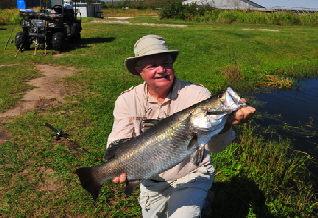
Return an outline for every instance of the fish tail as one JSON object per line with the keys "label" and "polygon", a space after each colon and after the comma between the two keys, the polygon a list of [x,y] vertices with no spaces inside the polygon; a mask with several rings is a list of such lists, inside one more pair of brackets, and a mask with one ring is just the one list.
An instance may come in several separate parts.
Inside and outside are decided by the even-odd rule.
{"label": "fish tail", "polygon": [[76,174],[77,174],[81,183],[82,187],[88,191],[93,197],[93,198],[95,201],[98,197],[102,184],[97,181],[93,175],[93,168],[91,167],[83,167],[76,170]]}

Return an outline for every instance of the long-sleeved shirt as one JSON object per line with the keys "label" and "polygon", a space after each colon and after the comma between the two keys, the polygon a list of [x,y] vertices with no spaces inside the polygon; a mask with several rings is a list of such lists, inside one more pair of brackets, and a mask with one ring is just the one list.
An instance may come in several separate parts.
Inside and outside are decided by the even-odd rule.
{"label": "long-sleeved shirt", "polygon": [[[141,126],[141,121],[145,119],[162,119],[210,97],[211,93],[206,88],[201,85],[196,84],[179,80],[176,77],[171,91],[164,101],[165,102],[159,102],[147,92],[147,84],[143,83],[139,85],[121,93],[115,103],[115,108],[113,113],[114,117],[113,127],[108,139],[107,148],[112,141],[124,138],[131,138],[140,134]],[[210,152],[216,153],[222,150],[231,143],[235,136],[235,135],[231,128],[229,131],[215,136],[209,141],[205,147],[204,156],[202,161],[199,166],[210,163]],[[160,174],[152,179],[159,180],[174,180],[182,177],[198,167],[188,158],[174,167]]]}

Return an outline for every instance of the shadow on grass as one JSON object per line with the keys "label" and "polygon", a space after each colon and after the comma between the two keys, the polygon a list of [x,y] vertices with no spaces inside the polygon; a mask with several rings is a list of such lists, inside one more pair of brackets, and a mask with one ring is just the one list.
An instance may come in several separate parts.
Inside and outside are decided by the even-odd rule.
{"label": "shadow on grass", "polygon": [[111,37],[107,38],[82,38],[80,43],[74,43],[70,42],[67,47],[62,51],[64,52],[68,52],[72,50],[75,50],[79,48],[84,48],[91,47],[91,44],[108,43],[109,43],[115,40],[115,38],[114,37]]}
{"label": "shadow on grass", "polygon": [[271,214],[268,208],[265,204],[265,196],[263,192],[258,188],[255,182],[245,177],[234,177],[228,182],[219,182],[213,183],[212,190],[215,194],[215,199],[212,204],[212,211],[213,217],[218,218],[220,217],[225,218],[245,218],[249,216],[250,207],[257,218],[279,218]]}

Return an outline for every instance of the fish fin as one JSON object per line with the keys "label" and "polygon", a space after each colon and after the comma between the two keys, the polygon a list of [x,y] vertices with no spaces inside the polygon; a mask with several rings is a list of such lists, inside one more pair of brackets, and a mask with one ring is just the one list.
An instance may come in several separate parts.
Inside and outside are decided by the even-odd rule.
{"label": "fish fin", "polygon": [[126,195],[130,195],[138,184],[140,184],[141,180],[126,180],[126,184],[125,193]]}
{"label": "fish fin", "polygon": [[197,141],[197,136],[198,135],[194,134],[187,147],[188,151],[189,150],[194,146],[196,145]]}
{"label": "fish fin", "polygon": [[196,151],[192,153],[190,157],[190,161],[196,165],[200,165],[198,164],[201,163],[204,155],[205,146],[203,145],[199,147]]}
{"label": "fish fin", "polygon": [[123,143],[128,141],[132,139],[130,138],[124,138],[122,139],[116,140],[110,144],[108,148],[107,148],[105,153],[104,156],[104,160],[108,161],[115,157],[116,156],[116,152],[121,148]]}
{"label": "fish fin", "polygon": [[93,198],[95,201],[98,197],[102,184],[98,183],[94,178],[92,175],[92,167],[83,167],[76,170],[76,174],[77,174],[81,183],[82,187],[88,191],[93,197]]}

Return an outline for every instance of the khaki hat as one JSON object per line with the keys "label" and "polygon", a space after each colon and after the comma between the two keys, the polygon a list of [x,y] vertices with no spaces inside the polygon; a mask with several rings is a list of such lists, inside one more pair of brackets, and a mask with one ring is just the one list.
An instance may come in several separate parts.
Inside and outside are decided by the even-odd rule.
{"label": "khaki hat", "polygon": [[141,38],[135,43],[134,47],[134,51],[135,57],[130,57],[125,60],[125,66],[128,71],[134,75],[140,76],[138,72],[135,69],[136,64],[139,58],[146,56],[162,53],[171,53],[172,58],[174,63],[180,51],[181,50],[169,50],[163,37],[156,35],[146,35]]}

